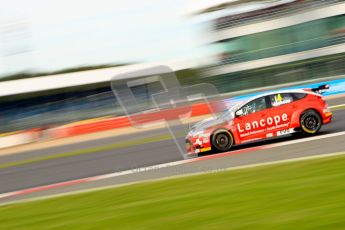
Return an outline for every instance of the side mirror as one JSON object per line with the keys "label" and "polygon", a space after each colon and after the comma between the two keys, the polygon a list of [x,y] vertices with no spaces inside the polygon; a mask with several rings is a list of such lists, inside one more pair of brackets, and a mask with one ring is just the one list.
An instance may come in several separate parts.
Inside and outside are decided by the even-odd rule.
{"label": "side mirror", "polygon": [[237,111],[236,112],[235,114],[236,116],[237,117],[243,116],[243,110],[241,109]]}

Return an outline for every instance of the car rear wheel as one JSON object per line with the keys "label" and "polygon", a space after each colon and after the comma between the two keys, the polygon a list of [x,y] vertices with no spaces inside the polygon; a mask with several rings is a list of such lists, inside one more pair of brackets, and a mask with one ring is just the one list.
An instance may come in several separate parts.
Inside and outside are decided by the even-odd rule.
{"label": "car rear wheel", "polygon": [[227,151],[232,147],[233,143],[234,143],[232,134],[230,132],[226,131],[219,131],[212,135],[212,146],[217,150],[222,152]]}
{"label": "car rear wheel", "polygon": [[321,129],[322,123],[322,119],[320,115],[315,111],[313,110],[308,110],[302,114],[300,122],[301,126],[301,129],[303,133],[313,135],[311,134],[316,134]]}

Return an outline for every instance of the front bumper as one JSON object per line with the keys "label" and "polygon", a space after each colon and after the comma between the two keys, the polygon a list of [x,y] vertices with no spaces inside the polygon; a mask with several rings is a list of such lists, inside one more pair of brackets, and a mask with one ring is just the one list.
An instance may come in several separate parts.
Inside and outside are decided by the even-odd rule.
{"label": "front bumper", "polygon": [[197,144],[191,140],[190,139],[186,139],[186,150],[188,155],[193,155],[206,152],[211,151],[211,146],[205,146]]}
{"label": "front bumper", "polygon": [[323,120],[323,124],[327,124],[331,122],[333,117],[333,113],[329,111],[325,112],[324,113]]}

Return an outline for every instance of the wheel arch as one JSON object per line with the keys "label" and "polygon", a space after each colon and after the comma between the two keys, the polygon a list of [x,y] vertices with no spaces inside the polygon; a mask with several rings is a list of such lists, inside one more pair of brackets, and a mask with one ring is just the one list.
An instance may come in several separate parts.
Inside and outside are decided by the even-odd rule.
{"label": "wheel arch", "polygon": [[311,110],[315,112],[320,116],[322,124],[323,126],[323,122],[322,115],[316,108],[309,108],[304,110],[299,114],[298,121],[300,126],[301,124],[300,125],[301,119],[305,112],[309,111]]}

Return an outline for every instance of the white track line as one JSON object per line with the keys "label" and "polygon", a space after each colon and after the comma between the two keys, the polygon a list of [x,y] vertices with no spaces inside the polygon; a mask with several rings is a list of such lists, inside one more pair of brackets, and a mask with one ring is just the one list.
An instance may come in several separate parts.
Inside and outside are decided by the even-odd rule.
{"label": "white track line", "polygon": [[330,109],[334,109],[339,108],[345,106],[345,104],[341,104],[339,105],[329,106]]}
{"label": "white track line", "polygon": [[306,142],[317,140],[319,140],[327,138],[335,137],[343,135],[345,135],[345,131],[340,132],[323,135],[317,136],[300,139],[283,142],[272,144],[264,145],[263,147],[266,149],[265,147],[267,147],[267,149],[271,148],[284,146],[294,144]]}

